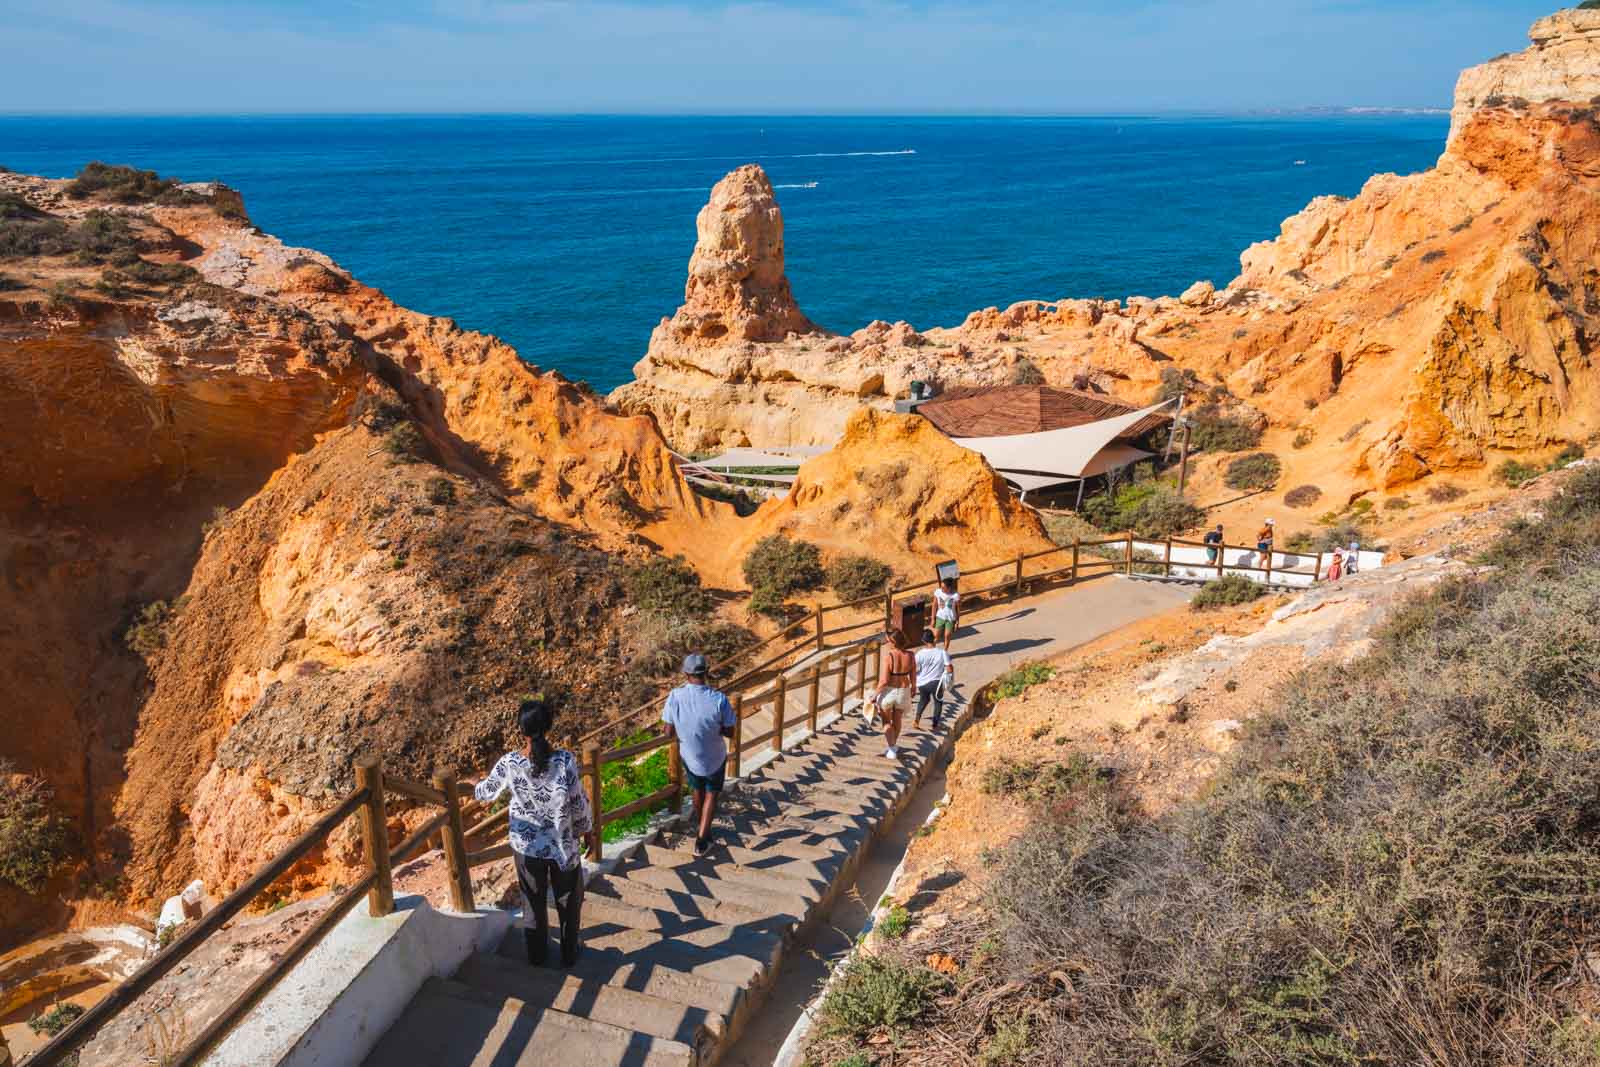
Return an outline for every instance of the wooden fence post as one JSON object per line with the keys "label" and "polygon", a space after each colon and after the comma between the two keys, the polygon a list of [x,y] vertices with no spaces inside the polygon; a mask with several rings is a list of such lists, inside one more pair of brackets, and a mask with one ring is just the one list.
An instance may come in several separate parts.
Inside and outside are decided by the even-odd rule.
{"label": "wooden fence post", "polygon": [[1022,593],[1022,588],[1024,561],[1024,554],[1019,553],[1016,559],[1015,564],[1014,591],[1013,595],[1020,597]]}
{"label": "wooden fence post", "polygon": [[669,772],[673,792],[670,809],[675,816],[681,809],[682,799],[684,788],[684,775],[679,740],[675,734],[668,748]]}
{"label": "wooden fence post", "polygon": [[1315,561],[1312,581],[1314,585],[1319,580],[1322,573],[1322,566],[1323,552],[1319,550]]}
{"label": "wooden fence post", "polygon": [[1081,546],[1079,537],[1075,537],[1072,547],[1071,568],[1071,582],[1075,585],[1079,576],[1079,559]]}
{"label": "wooden fence post", "polygon": [[367,863],[376,876],[374,884],[368,894],[369,914],[374,918],[386,916],[394,911],[394,901],[391,860],[387,837],[387,821],[381,764],[377,757],[364,757],[355,765],[358,787],[367,791],[367,799],[362,809],[362,831]]}
{"label": "wooden fence post", "polygon": [[815,666],[809,690],[808,713],[808,725],[809,733],[813,736],[817,733],[820,695],[820,684],[823,672],[823,661],[819,659]]}
{"label": "wooden fence post", "polygon": [[824,636],[824,628],[823,609],[819,606],[815,614],[815,637],[816,649],[819,655],[823,648]]}
{"label": "wooden fence post", "polygon": [[744,693],[735,694],[734,703],[735,723],[733,728],[734,732],[729,744],[730,776],[736,779],[741,775],[741,764],[742,733],[744,716]]}
{"label": "wooden fence post", "polygon": [[783,733],[786,716],[787,694],[787,681],[786,676],[779,674],[776,680],[775,696],[773,706],[774,712],[774,732],[772,740],[772,748],[775,754],[781,755],[783,748]]}
{"label": "wooden fence post", "polygon": [[450,882],[450,897],[454,910],[464,913],[471,913],[475,910],[469,869],[467,865],[460,800],[455,776],[443,773],[433,775],[432,785],[445,795],[447,822],[442,831],[443,846]]}
{"label": "wooden fence post", "polygon": [[884,627],[887,631],[892,622],[893,612],[893,595],[892,590],[886,582],[884,597]]}
{"label": "wooden fence post", "polygon": [[603,812],[602,805],[600,750],[599,743],[591,741],[584,746],[582,771],[585,779],[585,786],[592,813],[592,825],[588,842],[588,859],[598,863],[602,857]]}
{"label": "wooden fence post", "polygon": [[1127,534],[1125,566],[1126,574],[1130,576],[1133,574],[1134,548],[1134,537],[1131,531]]}
{"label": "wooden fence post", "polygon": [[1167,578],[1171,578],[1171,569],[1173,542],[1170,534],[1166,540],[1165,546],[1164,567],[1163,576]]}
{"label": "wooden fence post", "polygon": [[1225,555],[1228,547],[1224,541],[1218,543],[1217,562],[1217,575],[1219,579],[1223,576],[1225,561]]}

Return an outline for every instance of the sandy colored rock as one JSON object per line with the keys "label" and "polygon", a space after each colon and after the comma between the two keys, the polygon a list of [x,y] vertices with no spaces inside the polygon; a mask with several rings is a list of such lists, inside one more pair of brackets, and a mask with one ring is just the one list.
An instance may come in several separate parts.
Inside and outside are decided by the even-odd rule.
{"label": "sandy colored rock", "polygon": [[762,505],[733,558],[740,559],[760,537],[779,532],[818,543],[830,554],[865,553],[879,557],[906,573],[923,573],[933,561],[954,557],[967,569],[1050,547],[1036,512],[1020,503],[979,454],[960,447],[919,417],[863,409],[852,416],[836,449],[803,463],[788,494]]}
{"label": "sandy colored rock", "polygon": [[[1591,208],[1600,186],[1600,134],[1590,100],[1600,93],[1600,11],[1565,11],[1535,25],[1535,46],[1463,74],[1450,141],[1435,168],[1417,175],[1375,175],[1355,198],[1320,197],[1283,223],[1278,236],[1244,251],[1239,275],[1220,291],[1197,282],[1181,298],[1035,301],[976,311],[955,327],[874,324],[825,344],[806,338],[703,346],[689,354],[657,337],[616,401],[627,410],[652,412],[668,438],[686,449],[738,445],[831,444],[861,406],[887,411],[915,379],[946,386],[1003,383],[1026,358],[1054,384],[1099,390],[1136,403],[1152,398],[1167,372],[1191,370],[1199,383],[1194,399],[1223,388],[1268,416],[1270,445],[1281,432],[1285,485],[1314,484],[1332,498],[1401,487],[1442,472],[1479,479],[1505,456],[1533,454],[1534,462],[1600,431],[1600,386],[1589,354],[1600,331],[1600,299],[1592,268],[1600,254],[1600,216]],[[1286,447],[1302,428],[1316,439],[1309,448]]]}

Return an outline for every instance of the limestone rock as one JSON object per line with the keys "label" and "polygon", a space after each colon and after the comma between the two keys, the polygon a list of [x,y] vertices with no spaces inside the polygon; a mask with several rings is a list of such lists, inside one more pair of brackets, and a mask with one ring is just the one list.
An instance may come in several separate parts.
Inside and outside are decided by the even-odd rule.
{"label": "limestone rock", "polygon": [[1210,304],[1216,291],[1214,284],[1206,279],[1195,283],[1182,293],[1179,299],[1180,304],[1190,307],[1203,307]]}
{"label": "limestone rock", "polygon": [[1588,104],[1600,93],[1600,10],[1572,8],[1558,12],[1534,22],[1529,34],[1533,47],[1521,53],[1509,54],[1463,72],[1457,83],[1449,140],[1453,143],[1475,110],[1494,106],[1518,108],[1531,104],[1559,101]]}

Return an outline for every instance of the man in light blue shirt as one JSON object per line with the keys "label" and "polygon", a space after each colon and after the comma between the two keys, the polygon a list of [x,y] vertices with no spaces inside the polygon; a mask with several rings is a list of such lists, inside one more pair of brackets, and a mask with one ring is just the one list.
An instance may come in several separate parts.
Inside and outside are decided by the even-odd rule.
{"label": "man in light blue shirt", "polygon": [[693,821],[698,830],[694,853],[704,855],[709,849],[709,833],[719,795],[724,786],[727,751],[726,739],[734,735],[735,716],[732,707],[724,694],[708,684],[709,665],[703,653],[693,653],[686,657],[682,668],[689,681],[669,693],[662,715],[669,736],[676,736],[686,779],[693,792]]}

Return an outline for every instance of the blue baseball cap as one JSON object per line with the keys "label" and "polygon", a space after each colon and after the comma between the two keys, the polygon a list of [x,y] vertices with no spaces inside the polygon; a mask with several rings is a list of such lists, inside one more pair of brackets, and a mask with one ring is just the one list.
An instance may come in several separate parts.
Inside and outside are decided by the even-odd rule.
{"label": "blue baseball cap", "polygon": [[688,675],[699,675],[708,673],[709,665],[705,656],[701,653],[696,652],[688,655],[683,661],[682,672]]}

